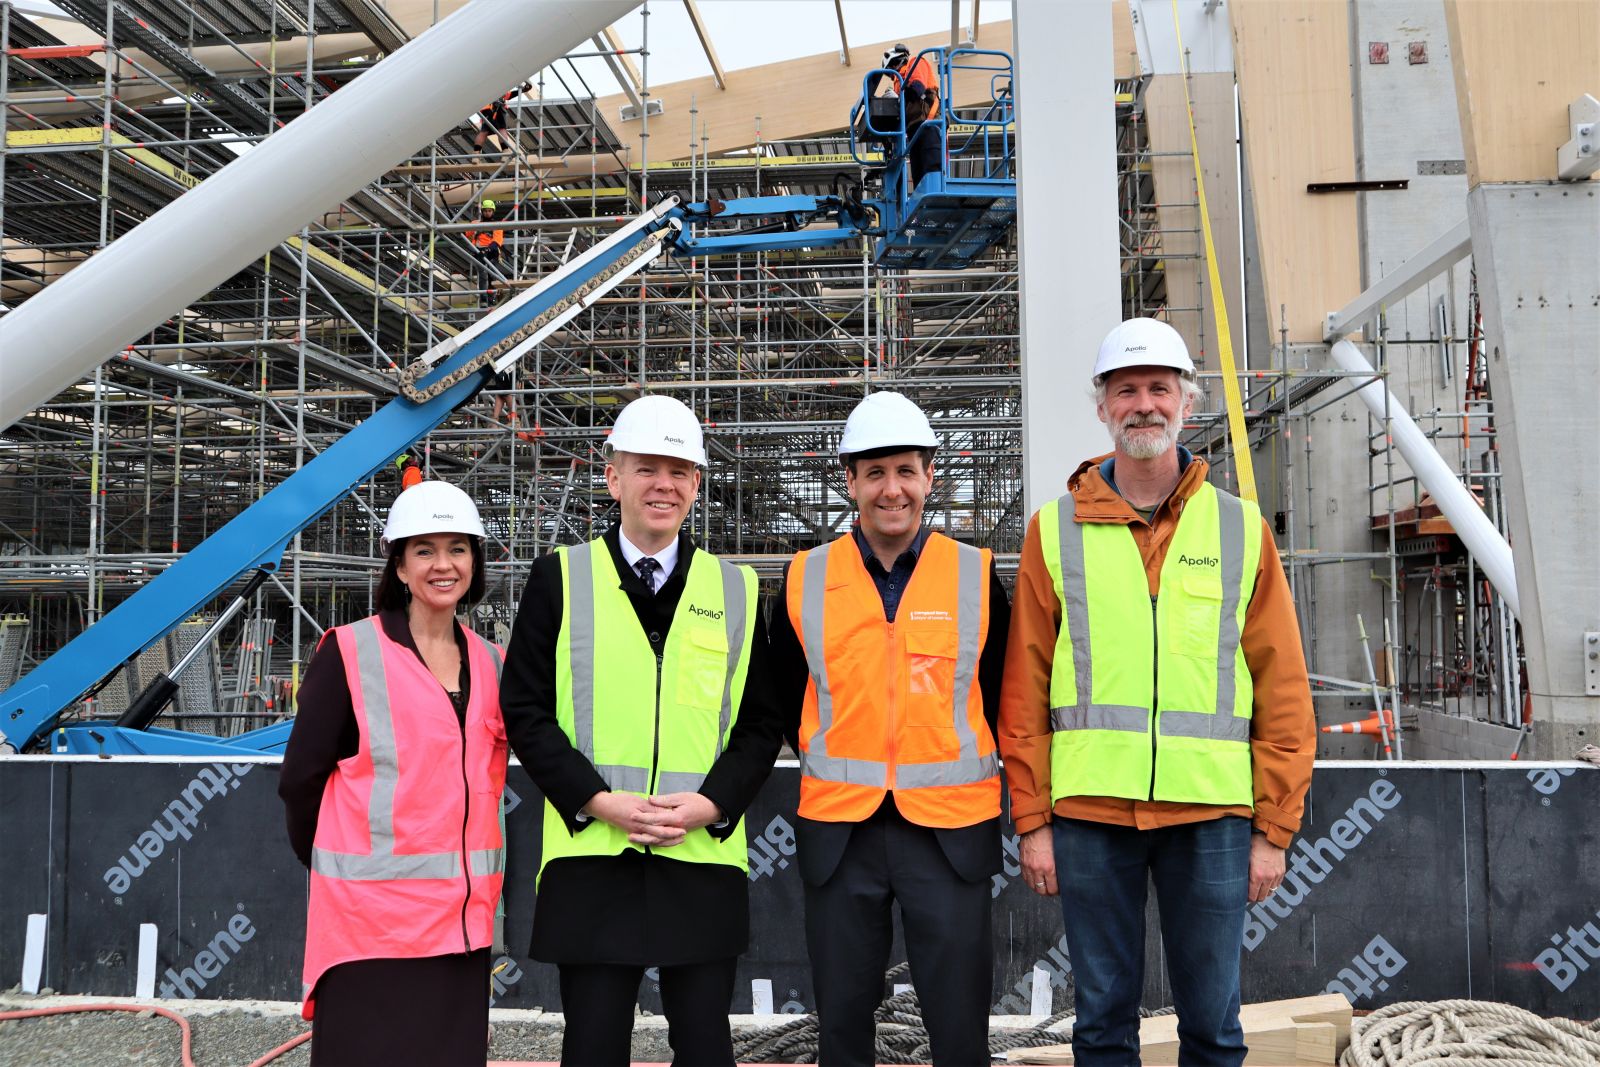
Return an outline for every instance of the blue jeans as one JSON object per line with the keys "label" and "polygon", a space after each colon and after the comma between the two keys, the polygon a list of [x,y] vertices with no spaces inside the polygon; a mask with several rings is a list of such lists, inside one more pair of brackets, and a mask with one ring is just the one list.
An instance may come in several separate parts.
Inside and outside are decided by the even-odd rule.
{"label": "blue jeans", "polygon": [[1239,1020],[1242,937],[1247,904],[1251,828],[1247,819],[1230,817],[1151,830],[1059,818],[1053,821],[1053,842],[1065,931],[1075,984],[1077,1017],[1071,1038],[1076,1063],[1084,1067],[1139,1064],[1139,1009],[1143,985],[1146,886],[1154,880],[1165,955],[1178,1019],[1179,1067],[1239,1067],[1247,1053]]}

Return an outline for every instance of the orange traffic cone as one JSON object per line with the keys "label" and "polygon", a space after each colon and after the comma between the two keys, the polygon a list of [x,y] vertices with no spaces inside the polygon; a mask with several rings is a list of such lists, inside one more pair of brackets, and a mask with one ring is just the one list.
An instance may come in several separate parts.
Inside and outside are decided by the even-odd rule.
{"label": "orange traffic cone", "polygon": [[1388,732],[1392,734],[1396,728],[1392,711],[1386,710],[1382,713],[1382,725],[1380,725],[1380,713],[1374,712],[1362,720],[1329,725],[1321,727],[1322,733],[1345,733],[1379,735],[1384,732],[1383,726],[1387,726]]}

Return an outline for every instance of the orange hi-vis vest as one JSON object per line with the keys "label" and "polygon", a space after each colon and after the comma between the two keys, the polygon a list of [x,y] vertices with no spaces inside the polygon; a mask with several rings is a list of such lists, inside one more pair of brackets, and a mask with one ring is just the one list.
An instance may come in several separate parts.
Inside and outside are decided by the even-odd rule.
{"label": "orange hi-vis vest", "polygon": [[939,93],[940,88],[936,71],[926,56],[920,56],[911,65],[909,69],[902,74],[905,84],[909,85],[913,82],[920,82],[924,88],[933,94],[926,118],[930,120],[938,118],[941,112]]}
{"label": "orange hi-vis vest", "polygon": [[499,701],[500,652],[468,630],[469,700],[463,726],[443,688],[416,654],[388,637],[375,616],[329,632],[338,642],[359,730],[359,749],[329,777],[320,807],[311,865],[304,972],[304,1017],[312,1018],[316,982],[329,968],[347,961],[374,958],[416,958],[473,951],[491,945],[505,864],[499,809],[506,776],[507,742]]}
{"label": "orange hi-vis vest", "polygon": [[504,230],[500,228],[483,230],[471,230],[465,231],[465,236],[474,247],[480,250],[486,250],[495,246],[504,246]]}
{"label": "orange hi-vis vest", "polygon": [[848,533],[829,544],[797,554],[788,577],[787,611],[806,655],[810,675],[800,722],[800,816],[829,823],[868,819],[891,789],[898,811],[912,823],[937,828],[965,827],[999,816],[1000,786],[995,740],[986,721],[977,670],[988,628],[991,553],[930,533],[892,623],[887,622],[882,601],[853,536]]}

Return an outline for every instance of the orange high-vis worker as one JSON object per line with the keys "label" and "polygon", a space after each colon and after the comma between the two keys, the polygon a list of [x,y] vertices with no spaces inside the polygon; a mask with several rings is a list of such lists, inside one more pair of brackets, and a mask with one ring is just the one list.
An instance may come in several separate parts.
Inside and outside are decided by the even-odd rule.
{"label": "orange high-vis worker", "polygon": [[507,767],[507,740],[498,705],[499,651],[473,634],[467,642],[472,685],[463,723],[459,720],[446,692],[419,656],[387,636],[375,617],[329,631],[339,647],[359,731],[359,750],[326,782],[311,857],[304,974],[304,1017],[313,1018],[316,981],[330,968],[349,961],[378,958],[418,958],[470,952],[492,945],[505,863],[498,809]]}
{"label": "orange high-vis worker", "polygon": [[937,119],[942,111],[938,95],[939,84],[936,72],[926,55],[917,57],[908,67],[900,71],[906,85],[918,81],[927,93],[928,107],[926,119]]}
{"label": "orange high-vis worker", "polygon": [[824,822],[859,822],[871,816],[891,789],[897,810],[910,822],[933,828],[965,827],[1000,815],[1000,786],[995,742],[986,720],[976,671],[988,631],[992,553],[931,533],[893,623],[887,622],[881,600],[854,538],[848,534],[824,546],[797,554],[787,582],[787,610],[810,670],[800,721],[800,817]]}

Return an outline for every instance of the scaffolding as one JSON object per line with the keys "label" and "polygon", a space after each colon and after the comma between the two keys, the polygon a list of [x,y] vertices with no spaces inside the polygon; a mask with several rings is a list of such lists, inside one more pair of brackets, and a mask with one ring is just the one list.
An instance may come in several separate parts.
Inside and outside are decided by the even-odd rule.
{"label": "scaffolding", "polygon": [[[529,75],[508,101],[510,151],[484,158],[469,118],[126,348],[81,382],[0,434],[0,612],[26,617],[20,669],[49,654],[396,394],[396,369],[668,194],[696,201],[779,193],[820,195],[866,176],[850,158],[848,134],[764,141],[755,118],[749,149],[711,158],[703,126],[657,160],[636,158],[597,108],[596,95],[571,57]],[[868,243],[847,251],[766,253],[660,262],[595,304],[427,437],[412,452],[430,475],[458,483],[479,503],[488,531],[488,596],[474,611],[485,633],[509,627],[531,561],[554,546],[596,536],[616,515],[602,476],[604,434],[621,405],[645,391],[667,391],[691,405],[706,426],[710,473],[687,526],[701,545],[752,564],[770,587],[790,554],[841,534],[853,513],[835,451],[846,414],[871,389],[896,388],[923,406],[944,443],[926,516],[932,527],[995,551],[1003,576],[1013,572],[1024,531],[1016,246],[1006,240],[969,271],[895,273],[872,268]],[[64,10],[104,32],[93,45],[65,45],[0,0],[0,303],[13,307],[399,47],[407,37],[372,0],[197,0],[176,11],[153,0],[60,0]],[[380,472],[292,541],[279,570],[226,632],[210,680],[219,734],[285,711],[302,666],[324,629],[372,611],[382,517],[399,486],[399,471]],[[1397,661],[1422,702],[1465,692],[1502,695],[1515,671],[1514,634],[1460,553],[1427,564],[1437,575],[1413,609],[1399,586],[1412,567],[1392,536],[1405,488],[1391,475],[1373,510],[1389,517],[1365,566],[1390,569],[1389,616],[1399,635],[1425,613],[1472,620],[1470,627],[1437,626]],[[1162,230],[1143,115],[1144,78],[1115,87],[1124,312],[1169,317],[1199,300],[1167,292],[1164,264],[1181,245]],[[1353,384],[1279,343],[1271,367],[1246,370],[1253,447],[1289,449],[1297,424]],[[1315,564],[1344,561],[1318,556],[1311,494],[1309,434],[1304,469],[1276,464],[1281,531],[1303,619],[1315,601]],[[1231,453],[1219,404],[1207,398],[1183,440],[1228,476]],[[507,254],[485,269],[465,235],[484,196],[502,204]],[[371,45],[333,59],[318,54],[318,39],[362,34]],[[1470,418],[1480,445],[1492,421],[1481,391]],[[1466,473],[1495,493],[1492,453]],[[649,48],[636,49],[648,86]],[[571,156],[587,167],[551,169]]]}

